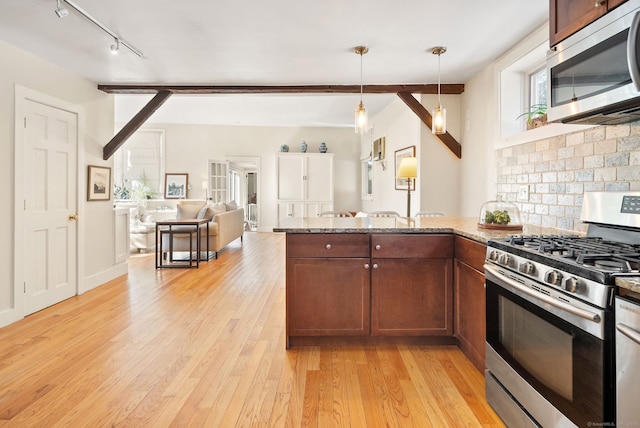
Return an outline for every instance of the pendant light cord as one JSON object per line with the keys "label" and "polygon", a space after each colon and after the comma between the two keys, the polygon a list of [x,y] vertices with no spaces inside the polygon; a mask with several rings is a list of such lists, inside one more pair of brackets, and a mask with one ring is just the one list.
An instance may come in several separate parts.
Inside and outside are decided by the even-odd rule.
{"label": "pendant light cord", "polygon": [[363,91],[363,53],[361,50],[360,55],[361,59],[360,74],[361,85],[360,96],[361,94],[360,102],[362,105]]}
{"label": "pendant light cord", "polygon": [[441,55],[442,54],[438,53],[438,106],[441,106],[440,91],[441,93],[441,79],[440,81],[441,76],[440,65],[440,59]]}

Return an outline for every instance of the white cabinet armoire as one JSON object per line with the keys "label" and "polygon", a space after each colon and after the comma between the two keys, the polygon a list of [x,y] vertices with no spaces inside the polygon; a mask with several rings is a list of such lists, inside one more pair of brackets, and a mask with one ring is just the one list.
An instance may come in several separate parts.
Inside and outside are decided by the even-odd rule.
{"label": "white cabinet armoire", "polygon": [[276,157],[278,218],[291,217],[317,217],[321,212],[333,210],[333,153],[279,153]]}

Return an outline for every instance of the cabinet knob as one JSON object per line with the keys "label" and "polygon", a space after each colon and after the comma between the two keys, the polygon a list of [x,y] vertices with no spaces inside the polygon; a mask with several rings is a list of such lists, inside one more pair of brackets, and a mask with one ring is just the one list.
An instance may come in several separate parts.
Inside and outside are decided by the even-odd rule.
{"label": "cabinet knob", "polygon": [[596,8],[605,5],[606,1],[607,0],[596,0],[595,2],[595,6]]}
{"label": "cabinet knob", "polygon": [[374,263],[373,266],[374,269],[378,269],[378,267],[379,267],[377,263]]}
{"label": "cabinet knob", "polygon": [[332,245],[330,244],[326,244],[325,247],[328,251],[329,250],[332,248]]}
{"label": "cabinet knob", "polygon": [[364,266],[365,269],[369,269],[370,265],[367,263],[365,263]]}
{"label": "cabinet knob", "polygon": [[381,249],[381,245],[380,244],[377,244],[376,246],[375,244],[375,248],[376,250],[380,250]]}

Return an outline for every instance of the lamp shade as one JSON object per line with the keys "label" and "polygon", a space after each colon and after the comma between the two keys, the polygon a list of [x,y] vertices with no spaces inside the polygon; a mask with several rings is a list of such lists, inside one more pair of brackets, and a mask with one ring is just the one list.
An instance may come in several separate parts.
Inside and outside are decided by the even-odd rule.
{"label": "lamp shade", "polygon": [[417,157],[405,157],[402,158],[399,166],[397,172],[396,178],[403,178],[408,179],[417,177]]}

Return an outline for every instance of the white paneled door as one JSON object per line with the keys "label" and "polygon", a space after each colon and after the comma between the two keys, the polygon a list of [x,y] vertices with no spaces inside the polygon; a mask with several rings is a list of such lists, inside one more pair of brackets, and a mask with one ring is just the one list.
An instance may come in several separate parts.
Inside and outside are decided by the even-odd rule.
{"label": "white paneled door", "polygon": [[77,294],[77,143],[77,114],[28,100],[27,115],[25,119],[24,160],[24,189],[25,193],[24,210],[24,249],[25,253],[24,316],[33,313]]}

